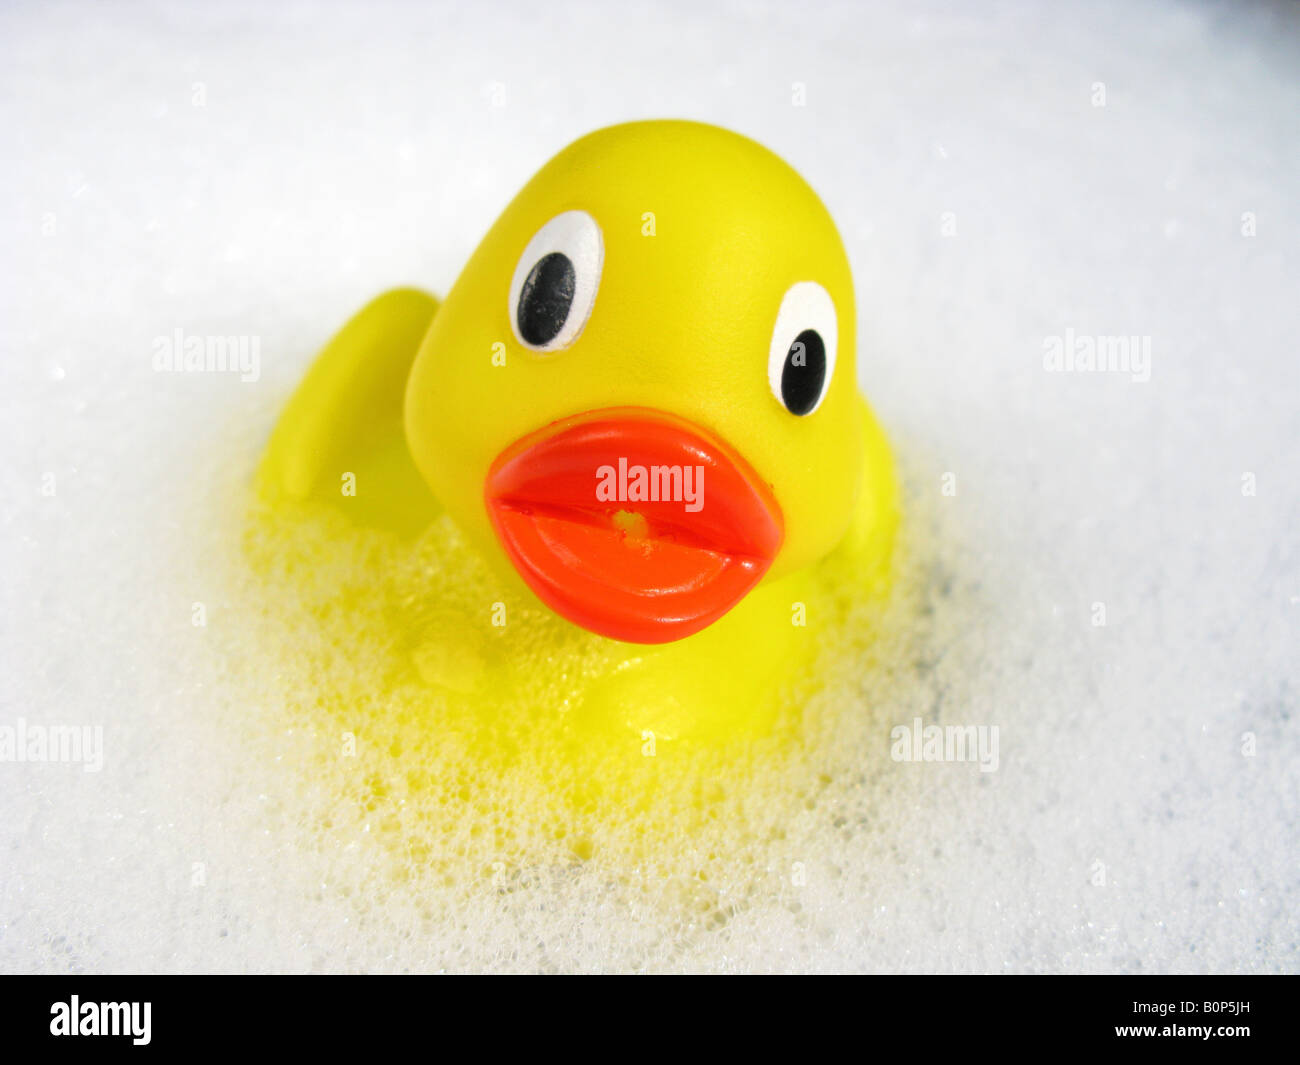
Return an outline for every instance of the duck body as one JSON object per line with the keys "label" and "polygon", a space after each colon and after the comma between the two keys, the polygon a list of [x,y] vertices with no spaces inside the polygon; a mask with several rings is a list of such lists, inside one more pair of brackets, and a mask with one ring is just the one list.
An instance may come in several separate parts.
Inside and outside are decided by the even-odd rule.
{"label": "duck body", "polygon": [[[747,733],[768,719],[774,694],[803,670],[835,620],[824,604],[884,588],[898,514],[897,485],[887,441],[855,385],[855,304],[847,258],[830,216],[807,184],[779,158],[745,137],[696,122],[634,122],[591,133],[560,153],[525,186],[488,232],[444,301],[408,287],[383,294],[360,311],[321,353],[276,425],[258,480],[272,504],[313,502],[342,509],[356,522],[412,539],[447,521],[501,589],[461,607],[467,618],[440,631],[448,646],[425,658],[424,680],[491,701],[509,681],[511,625],[543,624],[561,642],[575,631],[599,647],[600,668],[583,672],[565,709],[567,726],[681,738]],[[490,656],[455,650],[461,637],[498,647]],[[526,606],[497,624],[506,601]],[[465,659],[499,665],[464,669]]]}

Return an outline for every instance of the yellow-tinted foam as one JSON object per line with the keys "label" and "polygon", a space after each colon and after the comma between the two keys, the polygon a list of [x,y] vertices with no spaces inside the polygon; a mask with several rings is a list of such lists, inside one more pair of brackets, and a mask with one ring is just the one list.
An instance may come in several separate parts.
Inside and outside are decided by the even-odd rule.
{"label": "yellow-tinted foam", "polygon": [[[463,864],[466,839],[487,856],[483,875],[499,875],[494,862],[535,861],[546,839],[580,860],[611,849],[630,861],[650,860],[687,833],[709,849],[742,847],[764,819],[747,826],[736,810],[768,790],[759,780],[784,772],[801,743],[801,710],[831,683],[864,668],[889,582],[889,567],[855,552],[838,553],[791,584],[777,583],[770,620],[789,627],[803,650],[759,679],[734,675],[724,654],[689,677],[656,674],[639,660],[654,650],[622,644],[579,630],[506,585],[473,553],[445,514],[416,540],[351,521],[344,503],[254,502],[244,541],[259,597],[262,651],[280,686],[267,697],[286,728],[309,732],[319,780],[343,782],[342,791],[323,801],[367,816],[366,824],[390,843],[398,869]],[[759,693],[750,714],[722,713],[719,727],[678,729],[678,700],[688,700],[687,721],[716,698],[725,706],[736,690]],[[641,677],[618,700],[609,696],[625,675]],[[795,625],[789,592],[798,594],[804,625]]]}

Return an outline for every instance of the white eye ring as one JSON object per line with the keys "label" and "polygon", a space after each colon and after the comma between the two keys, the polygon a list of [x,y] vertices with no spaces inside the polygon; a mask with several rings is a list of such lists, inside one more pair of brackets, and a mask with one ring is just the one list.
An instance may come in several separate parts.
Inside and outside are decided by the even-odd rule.
{"label": "white eye ring", "polygon": [[[772,394],[788,411],[800,417],[814,413],[824,398],[834,374],[837,346],[837,318],[833,301],[822,285],[812,281],[794,283],[786,292],[780,306],[773,331],[769,356],[768,377]],[[803,338],[806,332],[814,333],[814,337]],[[796,342],[800,344],[802,351],[795,351]],[[819,379],[816,372],[819,366],[822,371]]]}
{"label": "white eye ring", "polygon": [[514,271],[509,294],[508,316],[516,339],[527,348],[540,352],[553,352],[569,347],[578,339],[593,309],[603,267],[603,237],[597,221],[585,211],[571,210],[555,216],[536,233],[524,250]]}

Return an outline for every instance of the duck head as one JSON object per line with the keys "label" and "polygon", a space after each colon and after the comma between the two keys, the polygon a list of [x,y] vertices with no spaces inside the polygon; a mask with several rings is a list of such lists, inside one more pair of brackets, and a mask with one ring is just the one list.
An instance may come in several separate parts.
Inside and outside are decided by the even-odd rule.
{"label": "duck head", "polygon": [[486,554],[508,567],[553,611],[588,630],[626,642],[661,643],[690,636],[734,608],[755,586],[812,565],[838,545],[850,522],[862,473],[863,408],[855,382],[855,312],[849,264],[835,225],[813,190],[782,159],[745,137],[697,122],[653,121],[614,126],[585,136],[557,155],[524,187],[488,232],[435,316],[412,369],[404,399],[407,440],[418,469],[449,513]]}

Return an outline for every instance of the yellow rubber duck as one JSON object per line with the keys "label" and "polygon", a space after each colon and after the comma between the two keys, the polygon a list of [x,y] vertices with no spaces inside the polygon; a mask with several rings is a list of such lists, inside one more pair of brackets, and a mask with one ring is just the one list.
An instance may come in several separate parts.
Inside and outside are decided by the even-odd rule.
{"label": "yellow rubber duck", "polygon": [[[898,513],[896,478],[887,442],[857,388],[854,295],[847,257],[831,217],[812,189],[782,160],[750,139],[708,124],[643,120],[598,130],[571,144],[542,168],[499,216],[443,302],[410,287],[384,293],[360,311],[323,351],[282,413],[260,471],[261,494],[273,502],[322,500],[340,506],[358,522],[414,537],[445,514],[506,586],[536,605],[551,626],[578,626],[602,641],[605,668],[580,680],[581,720],[663,737],[730,735],[764,718],[773,693],[817,648],[820,619],[807,617],[819,575],[878,585],[887,569]],[[445,630],[447,686],[490,699],[503,680],[488,669],[464,677],[453,624]]]}

